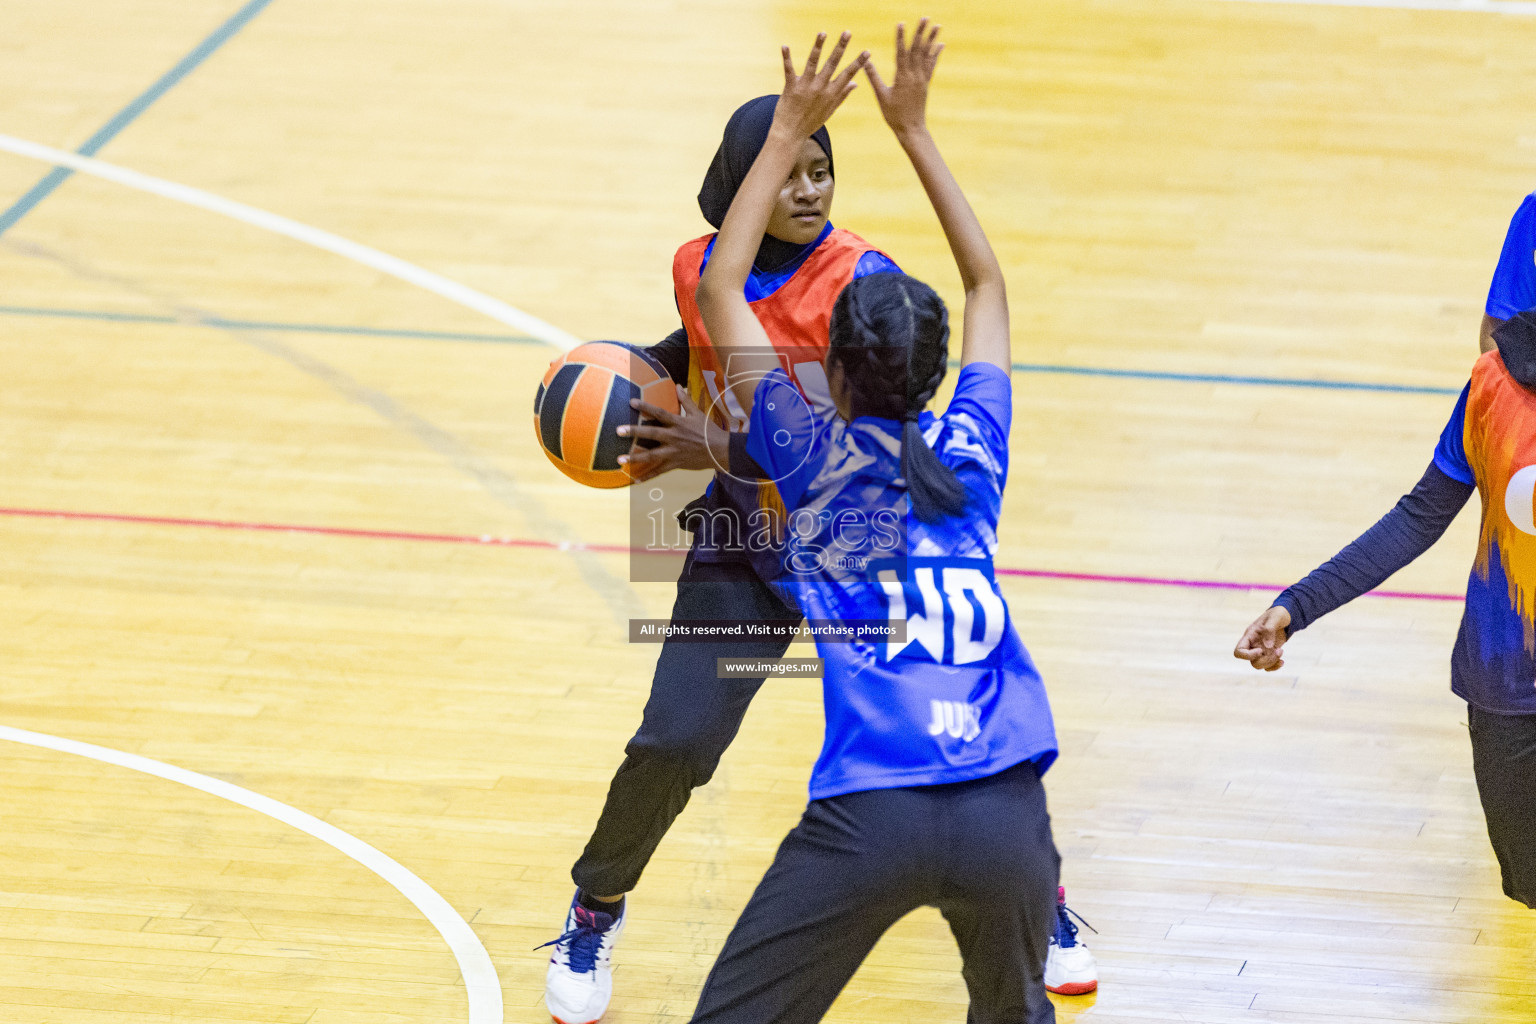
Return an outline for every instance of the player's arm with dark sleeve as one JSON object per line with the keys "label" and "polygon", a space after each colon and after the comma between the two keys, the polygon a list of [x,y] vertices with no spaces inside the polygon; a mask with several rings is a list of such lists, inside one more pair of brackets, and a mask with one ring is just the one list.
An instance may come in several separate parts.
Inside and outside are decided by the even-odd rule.
{"label": "player's arm with dark sleeve", "polygon": [[1480,333],[1480,350],[1485,353],[1494,349],[1493,330],[1522,311],[1536,307],[1536,193],[1524,199],[1511,221],[1496,269],[1491,282]]}
{"label": "player's arm with dark sleeve", "polygon": [[1429,549],[1443,534],[1475,489],[1475,480],[1464,451],[1463,436],[1468,389],[1464,388],[1435,450],[1434,457],[1418,484],[1372,527],[1328,561],[1282,593],[1274,603],[1289,612],[1288,636],[1304,628],[1316,619],[1376,587]]}
{"label": "player's arm with dark sleeve", "polygon": [[1451,477],[1432,461],[1417,485],[1371,528],[1329,560],[1278,596],[1274,603],[1291,614],[1286,634],[1291,636],[1325,614],[1370,591],[1432,547],[1444,533],[1475,489],[1474,485]]}
{"label": "player's arm with dark sleeve", "polygon": [[645,348],[645,352],[654,358],[661,364],[675,384],[687,388],[688,382],[690,347],[685,327],[681,326],[661,341]]}
{"label": "player's arm with dark sleeve", "polygon": [[1464,388],[1427,469],[1416,486],[1371,528],[1300,581],[1285,590],[1245,632],[1234,654],[1258,668],[1272,670],[1283,664],[1281,647],[1288,638],[1325,614],[1374,589],[1436,543],[1475,491],[1475,479],[1464,450],[1463,433],[1468,390]]}

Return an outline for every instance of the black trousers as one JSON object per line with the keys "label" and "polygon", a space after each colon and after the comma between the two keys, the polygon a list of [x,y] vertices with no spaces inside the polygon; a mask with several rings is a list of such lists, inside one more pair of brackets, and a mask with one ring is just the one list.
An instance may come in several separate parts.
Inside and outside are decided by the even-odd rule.
{"label": "black trousers", "polygon": [[[789,641],[771,639],[715,643],[683,643],[670,640],[663,644],[640,727],[625,749],[626,757],[614,777],[595,830],[571,874],[577,886],[596,896],[618,895],[632,890],[657,846],[689,800],[692,789],[709,781],[722,755],[736,735],[748,706],[765,678],[717,679],[718,657],[774,659],[783,656]],[[679,581],[672,615],[674,619],[777,622],[795,626],[803,616],[785,604],[746,565],[695,562],[691,553]]]}
{"label": "black trousers", "polygon": [[1044,789],[1033,766],[1026,763],[983,779],[947,785],[867,791],[812,802],[786,839],[733,929],[706,982],[693,1018],[694,1024],[808,1024],[818,1022],[881,935],[901,917],[921,905],[936,905],[947,921],[963,955],[963,974],[970,996],[969,1024],[1049,1024],[1056,1019],[1043,984],[1043,968],[1054,925],[1059,859],[1051,834]]}
{"label": "black trousers", "polygon": [[1504,892],[1511,898],[1536,910],[1536,715],[1499,715],[1468,705],[1468,711],[1476,780],[1487,823],[1489,836],[1501,868]]}

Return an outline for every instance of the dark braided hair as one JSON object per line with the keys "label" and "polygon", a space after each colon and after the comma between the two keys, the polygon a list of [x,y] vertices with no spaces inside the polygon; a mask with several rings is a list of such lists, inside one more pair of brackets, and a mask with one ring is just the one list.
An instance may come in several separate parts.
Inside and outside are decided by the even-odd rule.
{"label": "dark braided hair", "polygon": [[840,294],[831,313],[829,358],[839,363],[853,391],[853,416],[874,416],[903,421],[901,463],[913,510],[922,521],[930,522],[961,512],[967,501],[966,489],[950,467],[946,466],[928,445],[917,422],[920,413],[933,398],[947,371],[949,326],[947,309],[942,299],[927,285],[902,273],[876,273],[854,280]]}

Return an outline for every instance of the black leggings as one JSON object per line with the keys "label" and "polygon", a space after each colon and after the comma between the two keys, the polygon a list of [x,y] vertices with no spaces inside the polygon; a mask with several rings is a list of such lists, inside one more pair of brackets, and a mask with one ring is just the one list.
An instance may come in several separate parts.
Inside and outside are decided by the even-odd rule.
{"label": "black leggings", "polygon": [[[717,679],[717,657],[776,659],[784,655],[788,640],[762,640],[701,643],[667,642],[662,646],[641,725],[626,747],[626,757],[615,775],[595,830],[571,874],[576,885],[595,896],[617,895],[632,890],[663,836],[688,802],[692,789],[709,781],[722,755],[737,733],[748,706],[765,678]],[[779,600],[747,565],[696,563],[690,553],[678,583],[673,620],[768,621],[797,626],[802,615]]]}
{"label": "black leggings", "polygon": [[706,982],[693,1018],[696,1024],[809,1024],[819,1021],[883,932],[918,906],[936,905],[949,924],[963,957],[963,973],[970,997],[969,1024],[1048,1024],[1056,1019],[1043,984],[1043,967],[1055,921],[1056,890],[1060,860],[1053,842],[1043,786],[1033,766],[1027,762],[987,778],[946,785],[864,791],[812,802],[786,839],[733,929]]}
{"label": "black leggings", "polygon": [[1490,713],[1469,704],[1468,711],[1476,780],[1486,819],[1489,836],[1501,868],[1504,892],[1511,898],[1536,910],[1536,715],[1505,715]]}

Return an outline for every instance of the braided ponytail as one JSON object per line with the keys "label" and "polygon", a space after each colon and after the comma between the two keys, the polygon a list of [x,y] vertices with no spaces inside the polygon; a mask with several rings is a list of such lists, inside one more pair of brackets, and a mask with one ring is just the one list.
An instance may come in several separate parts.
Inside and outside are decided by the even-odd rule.
{"label": "braided ponytail", "polygon": [[881,273],[858,278],[844,289],[834,307],[830,328],[831,354],[838,359],[854,391],[855,413],[902,420],[901,465],[913,511],[926,523],[959,513],[968,501],[965,486],[928,445],[919,426],[919,415],[934,396],[947,371],[949,325],[947,307],[930,287],[902,273]]}

